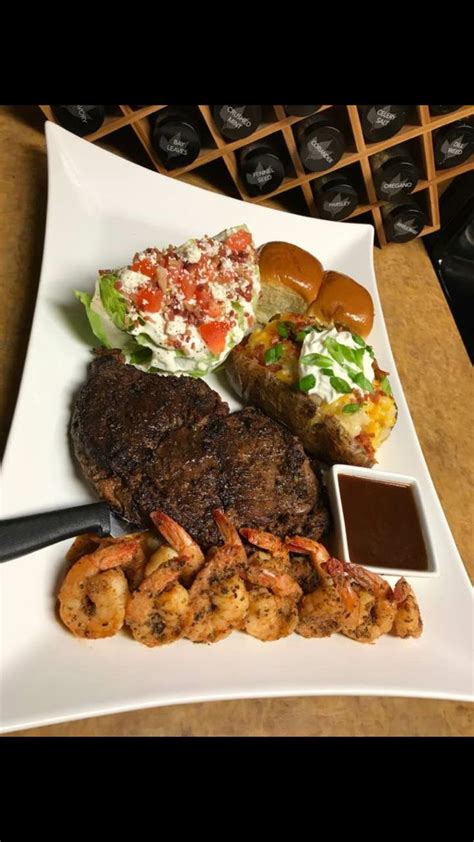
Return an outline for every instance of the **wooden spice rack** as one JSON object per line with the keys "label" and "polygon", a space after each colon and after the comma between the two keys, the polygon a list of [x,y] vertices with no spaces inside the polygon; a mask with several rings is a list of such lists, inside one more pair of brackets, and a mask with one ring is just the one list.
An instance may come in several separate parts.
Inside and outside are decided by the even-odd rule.
{"label": "wooden spice rack", "polygon": [[[386,203],[377,199],[370,162],[372,155],[397,144],[408,142],[418,147],[416,153],[421,165],[422,175],[413,193],[421,193],[429,222],[418,236],[424,236],[438,230],[440,226],[438,185],[474,168],[474,155],[463,165],[439,171],[435,167],[432,132],[442,126],[474,115],[474,106],[464,106],[449,114],[432,117],[427,105],[411,106],[409,120],[397,134],[384,142],[366,143],[362,131],[357,105],[323,105],[317,112],[335,108],[347,126],[346,149],[340,161],[333,167],[323,172],[311,173],[306,172],[300,158],[292,126],[307,118],[287,116],[282,105],[269,106],[265,111],[271,115],[251,136],[227,143],[216,129],[209,104],[196,106],[207,129],[209,140],[203,147],[197,159],[190,164],[170,171],[166,170],[157,157],[151,142],[151,131],[148,116],[167,106],[157,104],[137,109],[127,105],[118,105],[118,116],[107,116],[101,128],[84,138],[94,143],[127,126],[132,128],[157,171],[173,178],[179,178],[216,160],[222,160],[241,199],[253,203],[275,207],[277,198],[290,191],[300,191],[304,200],[304,212],[317,218],[318,214],[311,186],[311,182],[333,171],[348,167],[355,168],[357,178],[362,188],[362,202],[345,221],[360,217],[374,225],[380,247],[387,245],[380,208]],[[254,197],[248,196],[239,175],[236,154],[237,150],[254,142],[278,133],[286,150],[287,170],[292,172],[291,176],[287,175],[278,189],[265,195]],[[50,105],[40,105],[48,120],[56,122]]]}

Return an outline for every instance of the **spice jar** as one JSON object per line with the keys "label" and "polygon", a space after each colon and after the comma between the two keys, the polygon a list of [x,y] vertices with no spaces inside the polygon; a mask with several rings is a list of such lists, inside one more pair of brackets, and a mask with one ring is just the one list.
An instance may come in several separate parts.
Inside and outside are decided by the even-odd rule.
{"label": "spice jar", "polygon": [[151,121],[153,125],[152,138],[152,143],[155,151],[160,160],[167,170],[171,170],[190,164],[198,157],[201,147],[201,142],[197,126],[192,118],[185,113],[175,110],[164,109],[151,116]]}
{"label": "spice jar", "polygon": [[312,187],[319,214],[322,218],[328,219],[336,221],[346,219],[359,204],[359,199],[357,191],[350,179],[344,173],[336,172],[319,178],[312,182]]}
{"label": "spice jar", "polygon": [[262,119],[262,110],[260,105],[213,105],[212,108],[213,119],[221,135],[225,138],[231,140],[237,140],[250,135],[257,129]]}
{"label": "spice jar", "polygon": [[439,129],[433,136],[434,148],[434,154],[436,167],[440,169],[447,169],[464,163],[467,161],[474,150],[474,127],[468,123],[463,121],[457,121]]}
{"label": "spice jar", "polygon": [[51,105],[55,117],[62,126],[75,134],[82,137],[97,131],[103,124],[105,117],[105,105]]}
{"label": "spice jar", "polygon": [[419,171],[415,161],[406,146],[398,145],[377,153],[371,157],[371,163],[374,183],[378,198],[384,200],[390,200],[402,195],[411,193],[417,185],[419,178]]}
{"label": "spice jar", "polygon": [[382,207],[381,209],[385,232],[388,241],[398,243],[406,243],[416,238],[421,232],[426,224],[426,215],[419,206],[413,199],[406,199],[397,203],[392,203]]}
{"label": "spice jar", "polygon": [[279,187],[285,175],[285,165],[272,145],[267,142],[261,141],[253,143],[241,150],[238,157],[240,174],[245,187],[250,196],[263,195],[271,192]]}
{"label": "spice jar", "polygon": [[359,107],[359,111],[362,130],[365,139],[370,142],[378,142],[389,138],[396,134],[402,128],[406,121],[406,106],[400,105],[365,105]]}
{"label": "spice jar", "polygon": [[341,158],[345,148],[345,141],[343,133],[334,123],[331,117],[324,114],[308,118],[296,127],[296,135],[300,157],[306,169],[315,172],[332,168]]}

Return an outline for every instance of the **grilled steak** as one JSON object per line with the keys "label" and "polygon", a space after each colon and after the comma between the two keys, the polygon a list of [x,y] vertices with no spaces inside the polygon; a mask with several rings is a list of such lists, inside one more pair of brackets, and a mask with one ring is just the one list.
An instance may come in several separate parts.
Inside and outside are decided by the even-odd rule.
{"label": "grilled steak", "polygon": [[89,378],[79,392],[72,417],[71,431],[75,454],[85,475],[114,510],[132,523],[146,528],[150,526],[149,513],[156,509],[162,509],[181,524],[204,549],[221,541],[211,513],[214,508],[222,508],[238,526],[255,527],[280,535],[301,533],[318,539],[326,527],[326,510],[322,502],[319,484],[300,443],[288,430],[251,407],[229,415],[227,404],[203,381],[194,378],[150,375],[123,364],[115,351],[98,356],[90,366]]}

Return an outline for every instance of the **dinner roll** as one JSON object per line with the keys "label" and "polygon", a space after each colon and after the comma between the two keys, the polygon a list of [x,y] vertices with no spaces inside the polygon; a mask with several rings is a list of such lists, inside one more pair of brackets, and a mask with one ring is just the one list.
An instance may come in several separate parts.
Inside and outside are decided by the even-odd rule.
{"label": "dinner roll", "polygon": [[339,324],[364,338],[368,336],[373,326],[374,312],[372,297],[367,289],[348,276],[337,271],[326,271],[317,297],[308,308],[307,313],[315,317],[324,324]]}
{"label": "dinner roll", "polygon": [[283,312],[304,313],[309,305],[317,297],[321,284],[324,270],[319,260],[307,251],[293,244],[275,241],[267,243],[260,248],[258,253],[261,282],[261,291],[256,312],[257,321],[266,323],[275,315]]}

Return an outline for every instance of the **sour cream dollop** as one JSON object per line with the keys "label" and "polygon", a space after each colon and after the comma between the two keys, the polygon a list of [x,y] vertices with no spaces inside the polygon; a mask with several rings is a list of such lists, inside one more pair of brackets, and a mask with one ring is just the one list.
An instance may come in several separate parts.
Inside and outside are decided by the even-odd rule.
{"label": "sour cream dollop", "polygon": [[[374,379],[373,360],[367,346],[363,347],[356,342],[349,331],[338,331],[335,327],[319,331],[315,329],[308,333],[303,341],[299,363],[299,375],[300,379],[312,374],[315,381],[314,386],[307,390],[307,394],[316,395],[327,403],[331,403],[341,397],[342,391],[338,391],[331,382],[332,377],[340,379],[350,387],[350,391],[364,392],[351,378],[349,373],[362,373],[367,380],[372,384]],[[328,339],[357,352],[357,361],[350,361],[345,359],[341,365],[331,354],[326,344]],[[330,361],[325,367],[309,362],[301,362],[311,354],[318,354]],[[330,368],[331,374],[323,373]]]}

